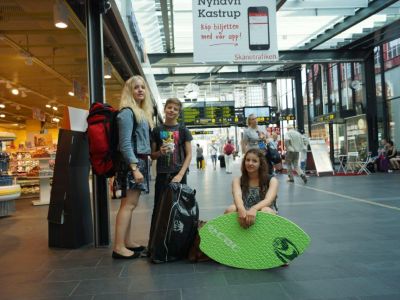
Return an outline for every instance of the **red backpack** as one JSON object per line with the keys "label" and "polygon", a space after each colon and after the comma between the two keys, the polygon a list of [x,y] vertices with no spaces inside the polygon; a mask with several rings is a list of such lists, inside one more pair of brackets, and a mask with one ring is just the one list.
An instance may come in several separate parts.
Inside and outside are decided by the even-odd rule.
{"label": "red backpack", "polygon": [[[103,175],[107,177],[111,177],[115,175],[116,171],[121,168],[121,155],[118,149],[118,144],[119,140],[118,135],[118,126],[116,118],[119,112],[119,111],[108,104],[98,103],[96,102],[91,105],[87,119],[88,126],[87,131],[89,146],[89,155],[93,173],[97,175]],[[134,120],[133,136],[136,137],[136,129],[135,127],[136,123]]]}
{"label": "red backpack", "polygon": [[226,155],[230,155],[232,154],[234,150],[234,146],[231,144],[229,143],[224,146],[224,150]]}

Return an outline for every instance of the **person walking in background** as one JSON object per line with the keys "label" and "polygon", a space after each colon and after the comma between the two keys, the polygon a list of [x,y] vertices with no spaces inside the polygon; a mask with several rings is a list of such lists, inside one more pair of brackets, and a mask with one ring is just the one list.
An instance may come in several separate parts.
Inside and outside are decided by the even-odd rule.
{"label": "person walking in background", "polygon": [[293,168],[297,173],[302,179],[304,183],[307,183],[307,179],[304,173],[299,166],[299,155],[301,151],[303,151],[304,146],[303,137],[299,132],[295,130],[293,125],[289,124],[287,127],[288,131],[285,136],[285,142],[286,152],[285,161],[287,165],[288,169],[288,178],[289,176],[288,182],[294,182],[293,175]]}
{"label": "person walking in background", "polygon": [[257,118],[254,114],[250,114],[247,119],[247,123],[248,127],[244,130],[243,135],[242,143],[241,147],[243,156],[249,149],[259,149],[263,151],[265,151],[266,136],[263,132],[262,133],[258,126]]}
{"label": "person walking in background", "polygon": [[[131,223],[133,211],[136,208],[142,191],[149,192],[149,172],[148,157],[151,153],[149,131],[153,124],[152,120],[153,108],[146,83],[141,76],[134,76],[127,80],[123,89],[120,104],[120,111],[117,117],[117,121],[119,130],[119,148],[124,160],[130,166],[128,171],[118,172],[115,179],[117,180],[122,192],[120,207],[116,216],[115,237],[114,247],[112,257],[118,259],[131,259],[139,257],[141,252],[146,248],[139,245],[133,241],[130,232]],[[132,131],[134,127],[134,122],[136,122],[136,138],[133,138]]]}
{"label": "person walking in background", "polygon": [[305,172],[307,158],[307,154],[308,150],[309,140],[304,130],[300,130],[300,134],[302,135],[303,141],[303,148],[300,154],[300,166],[303,172]]}
{"label": "person walking in background", "polygon": [[196,157],[197,169],[202,169],[202,160],[204,159],[203,152],[203,148],[198,144],[196,144],[197,148],[196,149]]}
{"label": "person walking in background", "polygon": [[224,149],[223,149],[225,161],[226,169],[226,173],[231,175],[232,171],[233,157],[233,153],[235,149],[230,139],[228,139],[226,144],[224,145]]}
{"label": "person walking in background", "polygon": [[213,169],[216,170],[217,159],[218,147],[215,143],[215,140],[212,140],[210,147],[210,153],[213,166]]}

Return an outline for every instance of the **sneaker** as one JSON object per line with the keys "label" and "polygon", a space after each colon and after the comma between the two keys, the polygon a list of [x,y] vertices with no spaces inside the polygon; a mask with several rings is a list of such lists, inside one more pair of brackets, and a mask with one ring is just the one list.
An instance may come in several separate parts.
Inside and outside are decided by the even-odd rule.
{"label": "sneaker", "polygon": [[307,182],[307,178],[304,174],[302,175],[301,176],[301,177],[305,185]]}
{"label": "sneaker", "polygon": [[292,178],[290,178],[286,181],[289,182],[294,182],[294,179]]}

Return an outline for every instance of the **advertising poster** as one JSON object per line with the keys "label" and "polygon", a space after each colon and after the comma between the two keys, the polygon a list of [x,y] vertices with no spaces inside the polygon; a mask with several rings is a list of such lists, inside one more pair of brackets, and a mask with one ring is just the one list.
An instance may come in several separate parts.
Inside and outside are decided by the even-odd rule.
{"label": "advertising poster", "polygon": [[194,62],[234,62],[238,63],[267,62],[278,60],[277,34],[276,23],[276,0],[193,0],[193,29],[194,51]]}
{"label": "advertising poster", "polygon": [[316,139],[310,139],[310,146],[312,153],[315,165],[318,175],[322,173],[334,173],[333,167],[329,156],[329,150],[325,141],[326,140]]}

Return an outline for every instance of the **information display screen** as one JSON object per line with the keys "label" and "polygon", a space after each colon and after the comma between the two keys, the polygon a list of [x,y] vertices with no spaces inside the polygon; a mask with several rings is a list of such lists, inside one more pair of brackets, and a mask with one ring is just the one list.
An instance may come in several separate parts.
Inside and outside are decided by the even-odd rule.
{"label": "information display screen", "polygon": [[244,117],[247,119],[249,115],[253,114],[254,115],[257,117],[258,124],[263,125],[269,124],[270,122],[270,107],[268,106],[256,106],[252,107],[244,107]]}
{"label": "information display screen", "polygon": [[236,125],[238,121],[235,115],[234,101],[225,101],[219,102],[213,101],[211,102],[199,102],[183,103],[183,109],[181,119],[187,126],[225,126]]}

